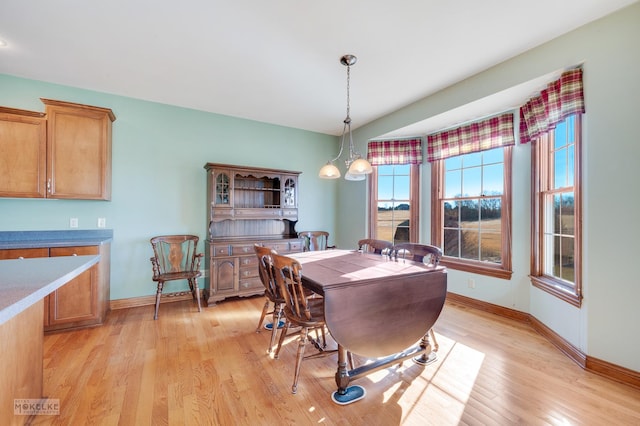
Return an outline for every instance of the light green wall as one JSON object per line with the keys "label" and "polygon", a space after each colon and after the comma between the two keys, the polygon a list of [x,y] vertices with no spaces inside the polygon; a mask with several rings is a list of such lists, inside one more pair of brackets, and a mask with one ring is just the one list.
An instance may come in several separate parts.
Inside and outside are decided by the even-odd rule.
{"label": "light green wall", "polygon": [[[449,291],[531,314],[587,355],[640,372],[640,341],[637,337],[640,320],[640,282],[635,268],[639,253],[640,223],[635,217],[640,208],[640,198],[637,186],[640,181],[640,168],[636,164],[640,155],[637,126],[638,102],[640,98],[640,2],[534,49],[358,129],[354,135],[360,151],[365,151],[366,140],[502,91],[549,73],[583,63],[586,112],[584,119],[584,195],[583,248],[584,300],[581,310],[532,287],[528,278],[530,249],[530,151],[528,146],[516,146],[514,150],[513,211],[513,276],[511,280],[502,280],[450,270],[448,285]],[[366,202],[363,190],[342,182],[338,196],[338,206],[342,216],[338,222],[339,246],[348,246],[361,237],[365,228]],[[421,241],[429,242],[429,209],[430,167],[426,164],[422,169]],[[467,287],[468,278],[476,279],[475,290]]]}
{"label": "light green wall", "polygon": [[[116,117],[113,127],[112,201],[35,200],[31,199],[0,199],[0,231],[69,229],[69,217],[78,217],[80,229],[97,229],[97,217],[106,217],[107,228],[115,230],[112,246],[111,300],[155,294],[155,284],[151,281],[150,248],[149,240],[154,234],[193,233],[201,237],[199,248],[203,252],[206,235],[206,173],[203,167],[206,162],[224,163],[301,171],[299,182],[300,193],[298,229],[325,229],[335,236],[336,182],[317,179],[317,172],[325,160],[335,155],[337,138],[321,134],[100,93],[0,75],[0,105],[36,111],[45,111],[40,98],[49,98],[111,108]],[[167,284],[167,292],[185,289],[186,283],[175,282]]]}

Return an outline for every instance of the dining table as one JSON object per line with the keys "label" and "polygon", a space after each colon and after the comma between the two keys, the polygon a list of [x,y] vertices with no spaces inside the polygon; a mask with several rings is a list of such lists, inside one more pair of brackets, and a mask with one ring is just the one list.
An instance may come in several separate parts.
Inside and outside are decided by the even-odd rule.
{"label": "dining table", "polygon": [[[350,386],[351,381],[377,370],[385,368],[411,358],[419,364],[426,365],[434,361],[437,356],[430,342],[429,333],[443,309],[447,290],[447,271],[445,267],[429,265],[411,260],[353,250],[332,249],[291,254],[302,266],[302,284],[324,298],[324,312],[327,329],[338,346],[338,364],[335,378],[337,389],[331,396],[337,404],[348,404],[365,396],[365,390],[360,386]],[[363,365],[347,367],[349,354],[355,354],[369,359]]]}

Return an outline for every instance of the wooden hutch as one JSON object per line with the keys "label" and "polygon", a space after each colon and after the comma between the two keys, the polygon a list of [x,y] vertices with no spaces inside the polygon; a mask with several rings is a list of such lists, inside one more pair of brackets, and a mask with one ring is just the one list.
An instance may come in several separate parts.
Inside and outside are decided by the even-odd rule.
{"label": "wooden hutch", "polygon": [[297,237],[295,226],[298,219],[298,179],[300,172],[264,168],[247,167],[223,164],[207,163],[204,167],[207,172],[207,202],[208,238],[205,244],[205,265],[209,273],[209,279],[205,280],[204,299],[210,305],[229,297],[240,296],[249,296],[264,293],[264,287],[258,275],[257,259],[253,245],[257,243],[272,248],[281,254],[303,251],[303,240]]}

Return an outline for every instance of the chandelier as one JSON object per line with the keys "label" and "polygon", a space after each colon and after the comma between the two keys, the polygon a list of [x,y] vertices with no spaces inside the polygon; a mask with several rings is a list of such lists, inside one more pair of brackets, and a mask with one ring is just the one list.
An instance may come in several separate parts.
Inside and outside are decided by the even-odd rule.
{"label": "chandelier", "polygon": [[337,156],[333,159],[327,162],[319,171],[319,177],[325,179],[338,179],[341,175],[340,171],[334,163],[341,157],[344,150],[345,141],[348,137],[348,147],[349,151],[348,158],[344,161],[347,168],[345,176],[345,180],[359,181],[365,179],[366,175],[372,173],[372,167],[369,162],[365,159],[356,151],[354,147],[351,129],[350,106],[350,67],[356,63],[357,57],[353,55],[344,55],[340,60],[341,64],[347,67],[347,112],[346,117],[343,121],[344,125],[342,134],[340,150]]}

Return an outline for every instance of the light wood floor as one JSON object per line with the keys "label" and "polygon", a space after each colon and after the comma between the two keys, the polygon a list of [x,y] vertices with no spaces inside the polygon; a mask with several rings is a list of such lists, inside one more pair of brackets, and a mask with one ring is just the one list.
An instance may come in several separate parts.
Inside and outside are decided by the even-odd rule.
{"label": "light wood floor", "polygon": [[154,321],[152,306],[111,311],[105,325],[98,328],[45,336],[44,387],[46,396],[60,399],[60,416],[37,416],[33,424],[88,425],[92,424],[121,425],[355,425],[640,425],[640,391],[582,370],[526,325],[448,302],[436,326],[436,334],[440,345],[438,361],[425,368],[410,362],[373,373],[354,382],[366,388],[366,398],[348,406],[335,405],[330,399],[330,393],[335,389],[336,356],[304,361],[297,395],[290,394],[296,345],[290,340],[278,361],[266,354],[269,332],[255,333],[263,297],[223,301],[198,313],[190,300],[161,305],[159,320]]}

